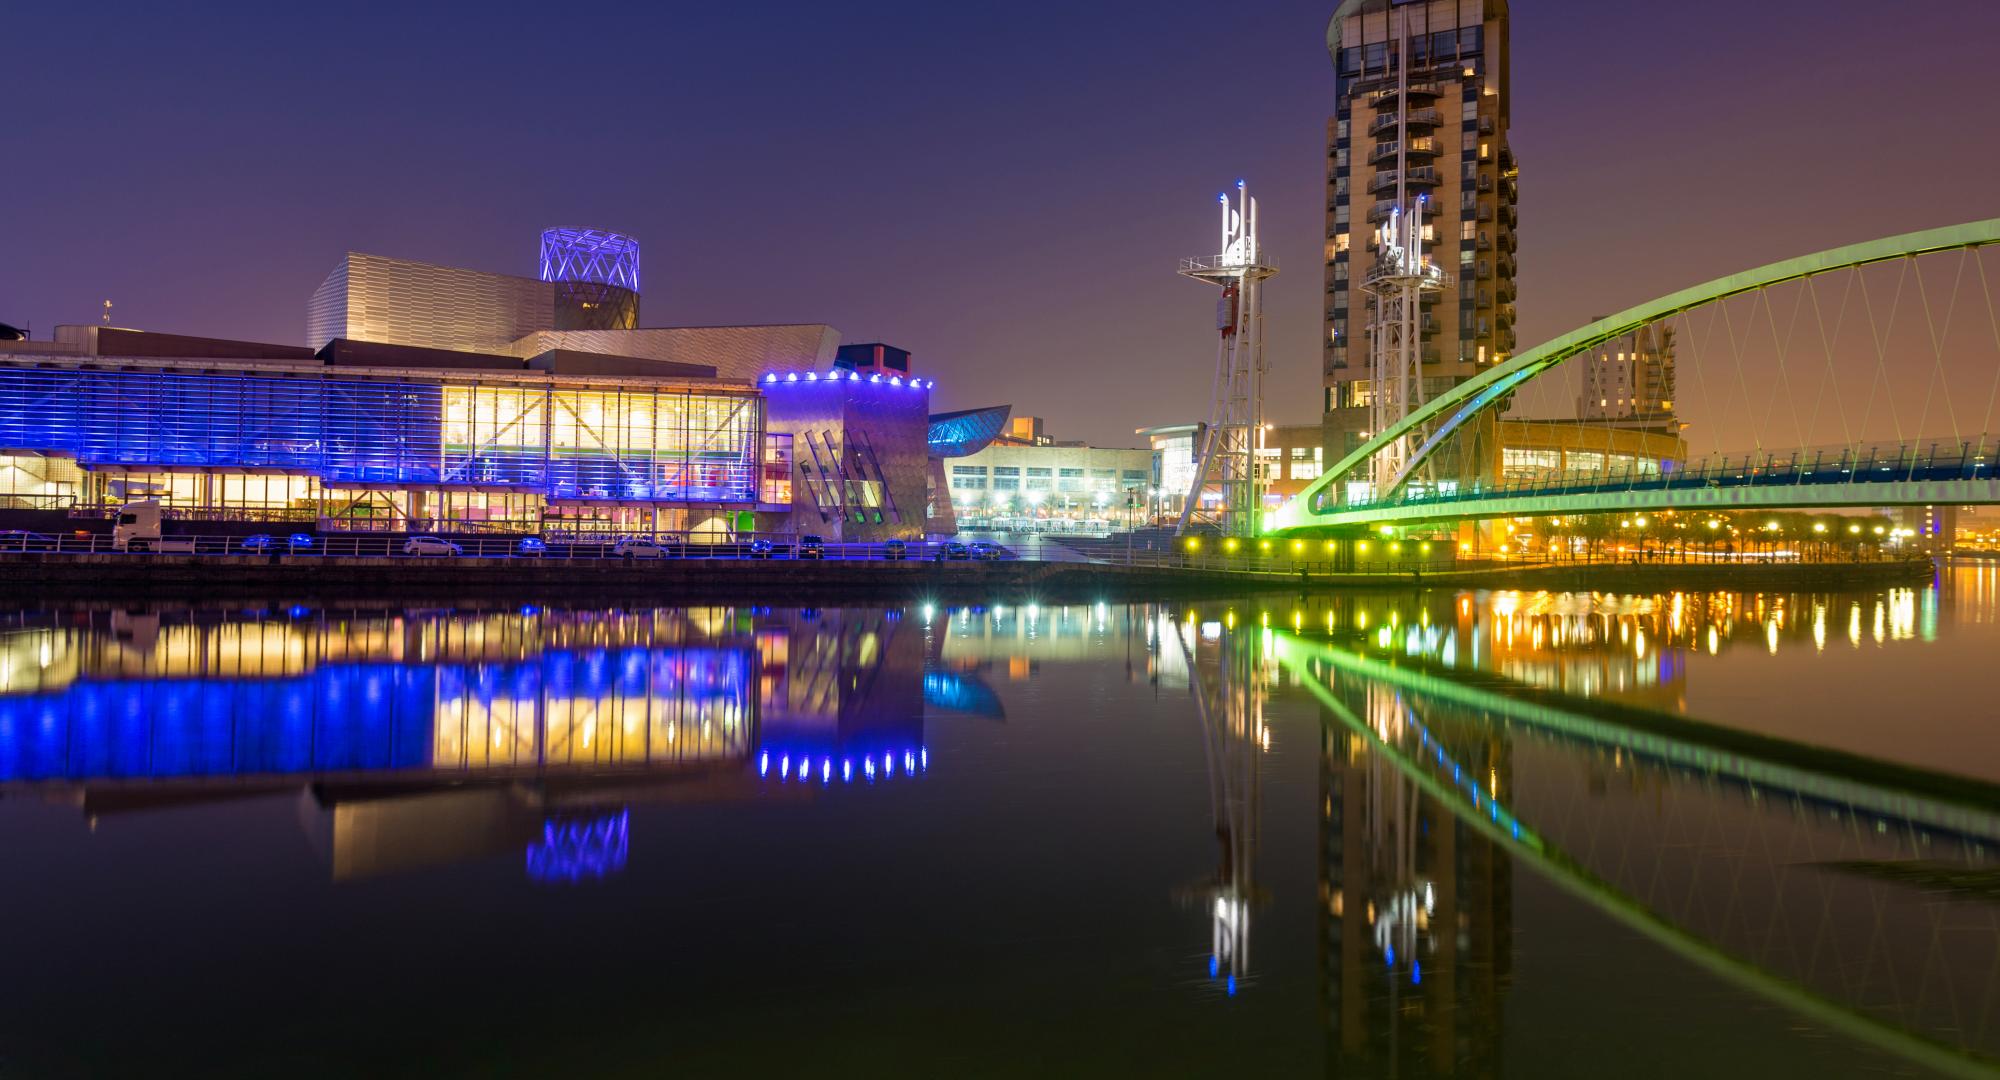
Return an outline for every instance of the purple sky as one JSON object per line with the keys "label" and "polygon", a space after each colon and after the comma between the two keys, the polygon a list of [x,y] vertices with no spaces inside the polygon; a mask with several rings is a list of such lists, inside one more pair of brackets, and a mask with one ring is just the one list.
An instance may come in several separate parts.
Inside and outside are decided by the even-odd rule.
{"label": "purple sky", "polygon": [[[1331,2],[1276,1],[1225,8],[1200,3],[822,4],[466,7],[37,5],[10,10],[0,98],[8,102],[8,151],[0,172],[0,321],[52,325],[95,320],[107,296],[119,325],[293,343],[303,339],[305,298],[345,249],[529,275],[540,228],[571,223],[628,231],[644,243],[647,325],[828,321],[850,340],[885,340],[913,350],[943,409],[1008,401],[1064,437],[1130,445],[1132,428],[1205,416],[1212,368],[1213,293],[1174,274],[1175,260],[1213,247],[1213,194],[1242,175],[1260,198],[1265,241],[1287,268],[1268,288],[1273,420],[1317,420],[1325,124],[1334,83],[1322,42]],[[1857,239],[2000,215],[2000,99],[1993,76],[2000,6],[1990,0],[1742,4],[1741,0],[1517,0],[1514,30],[1514,144],[1522,163],[1520,341],[1528,346],[1594,316],[1736,269]]]}

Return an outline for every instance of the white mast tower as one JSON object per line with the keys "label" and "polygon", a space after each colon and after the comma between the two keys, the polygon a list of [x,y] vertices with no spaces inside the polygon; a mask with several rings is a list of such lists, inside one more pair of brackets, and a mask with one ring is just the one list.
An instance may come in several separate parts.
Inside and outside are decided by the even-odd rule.
{"label": "white mast tower", "polygon": [[[1423,257],[1423,211],[1428,195],[1408,199],[1408,94],[1407,12],[1398,39],[1396,202],[1377,235],[1377,256],[1361,287],[1375,298],[1370,326],[1372,397],[1370,434],[1379,434],[1399,422],[1423,402],[1421,294],[1441,291],[1454,279]],[[1385,498],[1403,478],[1409,464],[1411,440],[1406,434],[1371,459],[1370,498]]]}
{"label": "white mast tower", "polygon": [[1212,409],[1176,534],[1185,532],[1211,479],[1221,488],[1222,501],[1214,520],[1226,535],[1253,536],[1261,526],[1263,483],[1257,465],[1262,442],[1262,383],[1266,370],[1262,329],[1261,282],[1277,273],[1276,261],[1263,255],[1256,239],[1256,201],[1248,196],[1244,180],[1237,180],[1237,202],[1233,208],[1227,193],[1217,195],[1221,206],[1221,246],[1219,255],[1182,259],[1179,273],[1223,288],[1217,307],[1218,349]]}

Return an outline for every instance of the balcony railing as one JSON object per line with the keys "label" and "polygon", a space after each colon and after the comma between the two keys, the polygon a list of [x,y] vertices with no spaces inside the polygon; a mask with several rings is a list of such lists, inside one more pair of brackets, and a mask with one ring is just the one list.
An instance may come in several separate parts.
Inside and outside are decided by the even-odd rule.
{"label": "balcony railing", "polygon": [[[1412,127],[1434,127],[1443,123],[1438,109],[1412,109],[1407,116],[1407,124]],[[1389,112],[1377,116],[1370,124],[1368,132],[1371,136],[1397,128],[1404,118],[1399,112]]]}
{"label": "balcony railing", "polygon": [[[1376,225],[1387,220],[1396,207],[1394,200],[1385,200],[1374,203],[1367,216],[1367,221]],[[1422,217],[1429,218],[1437,216],[1441,210],[1441,203],[1437,200],[1425,200],[1422,204]]]}
{"label": "balcony railing", "polygon": [[[1421,137],[1408,140],[1406,153],[1415,156],[1435,157],[1439,152],[1436,140],[1428,137]],[[1371,154],[1369,160],[1371,164],[1395,158],[1403,144],[1401,140],[1391,140],[1378,144]]]}
{"label": "balcony railing", "polygon": [[1438,171],[1428,166],[1399,171],[1391,170],[1378,173],[1368,188],[1371,193],[1379,193],[1396,187],[1400,176],[1404,178],[1406,184],[1413,186],[1434,186],[1441,182]]}
{"label": "balcony railing", "polygon": [[[1402,88],[1392,86],[1370,94],[1367,100],[1371,107],[1379,109],[1385,105],[1394,104]],[[1442,91],[1438,84],[1430,82],[1412,82],[1406,88],[1413,100],[1420,97],[1435,99]]]}

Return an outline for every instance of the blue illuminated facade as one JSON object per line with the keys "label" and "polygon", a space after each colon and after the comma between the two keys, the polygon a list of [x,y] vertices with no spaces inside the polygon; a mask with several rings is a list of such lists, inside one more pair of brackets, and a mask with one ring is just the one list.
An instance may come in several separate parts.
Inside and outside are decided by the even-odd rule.
{"label": "blue illuminated facade", "polygon": [[156,467],[275,468],[311,473],[328,482],[385,483],[437,483],[443,479],[443,386],[380,381],[36,368],[0,364],[0,447],[63,454],[82,462]]}
{"label": "blue illuminated facade", "polygon": [[0,363],[0,453],[71,458],[84,468],[107,465],[154,470],[279,470],[345,486],[469,485],[511,487],[547,500],[626,500],[749,504],[757,501],[761,448],[762,400],[752,392],[655,385],[567,385],[550,380],[406,381],[327,376],[319,372],[223,375],[170,369],[117,371]]}

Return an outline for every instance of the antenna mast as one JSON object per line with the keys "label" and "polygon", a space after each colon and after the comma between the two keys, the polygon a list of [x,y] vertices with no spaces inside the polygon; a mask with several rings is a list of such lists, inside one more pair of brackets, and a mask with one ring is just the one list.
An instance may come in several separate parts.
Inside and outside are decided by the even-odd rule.
{"label": "antenna mast", "polygon": [[[1409,18],[1403,13],[1398,42],[1396,201],[1376,237],[1376,257],[1361,286],[1374,297],[1370,334],[1372,393],[1370,434],[1378,434],[1394,426],[1422,404],[1424,396],[1421,318],[1422,294],[1440,291],[1452,282],[1452,277],[1424,258],[1423,216],[1429,196],[1408,199],[1409,104],[1407,39]],[[1371,458],[1370,499],[1386,497],[1407,466],[1412,441],[1406,434]]]}
{"label": "antenna mast", "polygon": [[[1248,195],[1245,181],[1238,180],[1235,206],[1226,192],[1218,195],[1221,213],[1221,250],[1214,256],[1182,259],[1179,273],[1221,287],[1217,310],[1218,346],[1212,408],[1192,480],[1175,533],[1184,533],[1197,513],[1212,520],[1226,535],[1251,536],[1260,530],[1264,486],[1258,460],[1263,438],[1262,384],[1266,371],[1262,329],[1261,282],[1277,273],[1276,261],[1265,256],[1257,242],[1257,202]],[[1201,509],[1202,496],[1212,482],[1220,489],[1220,501],[1210,511]]]}

